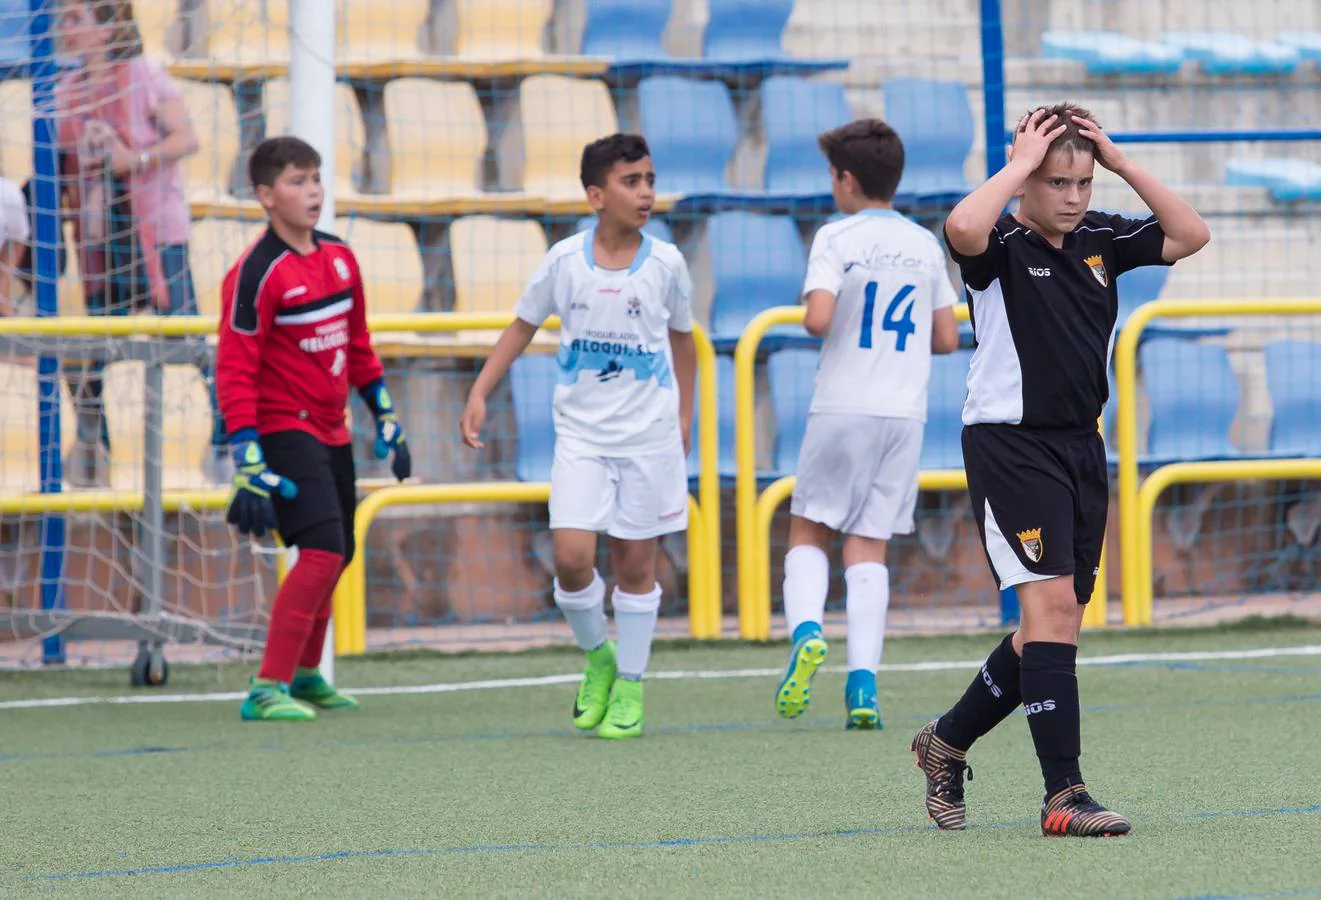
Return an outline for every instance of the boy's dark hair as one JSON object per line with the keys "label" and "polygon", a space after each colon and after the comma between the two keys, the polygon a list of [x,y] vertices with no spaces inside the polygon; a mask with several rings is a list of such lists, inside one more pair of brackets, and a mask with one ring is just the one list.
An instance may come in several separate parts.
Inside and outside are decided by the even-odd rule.
{"label": "boy's dark hair", "polygon": [[[1064,124],[1066,130],[1051,143],[1047,153],[1067,149],[1073,152],[1082,152],[1091,155],[1095,155],[1095,143],[1080,134],[1081,128],[1072,118],[1076,116],[1095,122],[1093,114],[1087,109],[1067,101],[1048,106],[1038,107],[1028,112],[1027,117],[1039,110],[1045,111],[1042,120],[1057,116],[1052,128]],[[1026,130],[1026,117],[1023,125],[1019,130]]]}
{"label": "boy's dark hair", "polygon": [[582,153],[580,169],[580,178],[584,189],[594,186],[605,187],[607,175],[616,162],[635,162],[651,155],[644,137],[638,134],[616,133],[597,140],[585,146]]}
{"label": "boy's dark hair", "polygon": [[852,173],[862,192],[868,199],[885,202],[893,199],[903,172],[905,157],[902,141],[893,128],[879,119],[870,118],[858,120],[821,133],[817,138],[818,145],[839,177],[845,171]]}
{"label": "boy's dark hair", "polygon": [[302,139],[286,135],[263,140],[253,151],[248,167],[250,182],[254,189],[260,186],[273,186],[275,181],[288,165],[302,169],[318,168],[321,163],[321,157],[314,147]]}

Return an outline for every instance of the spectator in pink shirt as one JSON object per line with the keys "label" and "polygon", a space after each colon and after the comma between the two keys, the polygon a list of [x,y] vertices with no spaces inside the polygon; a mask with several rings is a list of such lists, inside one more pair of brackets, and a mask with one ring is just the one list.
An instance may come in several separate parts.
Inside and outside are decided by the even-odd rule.
{"label": "spectator in pink shirt", "polygon": [[[180,161],[196,152],[199,144],[180,93],[167,72],[144,56],[141,38],[129,0],[73,0],[65,4],[58,28],[66,51],[82,60],[82,67],[62,77],[56,89],[58,137],[71,206],[77,211],[75,234],[89,315],[125,315],[145,310],[163,314],[197,314],[197,305],[188,259],[190,216]],[[67,467],[71,484],[103,484],[109,443],[101,399],[100,365],[74,374],[73,389],[78,410],[78,438]],[[212,444],[224,448],[224,429],[217,413]]]}

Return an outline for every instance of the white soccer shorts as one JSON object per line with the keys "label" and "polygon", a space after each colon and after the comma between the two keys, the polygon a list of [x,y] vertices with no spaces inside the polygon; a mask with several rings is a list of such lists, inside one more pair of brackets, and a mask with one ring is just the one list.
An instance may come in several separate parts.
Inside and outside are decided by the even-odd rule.
{"label": "white soccer shorts", "polygon": [[557,444],[552,467],[549,506],[551,529],[577,529],[601,533],[624,540],[644,540],[688,529],[688,502],[687,467],[681,444],[677,440],[672,448],[628,457],[605,457],[578,453],[564,448],[563,441]]}
{"label": "white soccer shorts", "polygon": [[825,525],[836,531],[865,538],[888,540],[894,535],[913,532],[917,494],[917,482],[924,424],[915,420],[857,415],[810,414],[797,466],[797,479],[791,502],[791,514]]}

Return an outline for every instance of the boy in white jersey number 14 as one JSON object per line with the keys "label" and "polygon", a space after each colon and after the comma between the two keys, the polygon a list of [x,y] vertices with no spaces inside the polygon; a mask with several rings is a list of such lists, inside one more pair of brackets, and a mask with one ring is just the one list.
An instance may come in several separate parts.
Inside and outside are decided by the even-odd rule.
{"label": "boy in white jersey number 14", "polygon": [[[589,660],[572,708],[575,727],[612,739],[638,737],[643,731],[642,677],[647,667],[661,596],[655,573],[659,537],[688,528],[687,455],[690,442],[696,360],[690,305],[691,282],[683,257],[675,246],[642,233],[655,198],[653,163],[643,137],[618,133],[587,145],[582,154],[581,179],[598,224],[552,246],[516,307],[517,318],[501,335],[473,386],[460,422],[466,444],[479,449],[487,395],[551,314],[561,318],[554,414],[556,438],[549,505],[556,573],[554,597]],[[604,607],[605,584],[595,567],[597,534],[608,534],[616,586],[612,595],[618,643],[609,641]]]}
{"label": "boy in white jersey number 14", "polygon": [[884,557],[890,537],[912,532],[932,352],[947,353],[957,348],[958,332],[952,309],[956,299],[947,273],[943,249],[934,234],[893,211],[892,202],[905,164],[901,138],[886,124],[875,119],[858,121],[821,134],[817,142],[829,162],[835,204],[849,217],[823,226],[814,238],[804,289],[807,331],[824,340],[791,503],[789,546],[784,565],[784,609],[793,644],[789,664],[775,696],[780,716],[797,718],[810,704],[810,681],[828,653],[821,629],[829,582],[828,546],[834,533],[844,533],[847,634],[846,728],[881,728],[875,676],[880,661],[889,597],[889,574]]}

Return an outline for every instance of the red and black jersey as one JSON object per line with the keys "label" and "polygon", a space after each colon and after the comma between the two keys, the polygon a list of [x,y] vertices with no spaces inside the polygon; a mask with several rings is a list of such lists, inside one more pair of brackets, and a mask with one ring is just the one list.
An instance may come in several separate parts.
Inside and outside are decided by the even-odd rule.
{"label": "red and black jersey", "polygon": [[328,445],[345,445],[351,440],[346,426],[346,409],[350,388],[359,388],[381,378],[384,370],[369,340],[362,278],[355,255],[339,237],[314,231],[315,251],[302,256],[268,228],[227,274],[223,284],[216,373],[218,400],[228,431],[254,427],[261,434],[290,430],[306,431]]}

